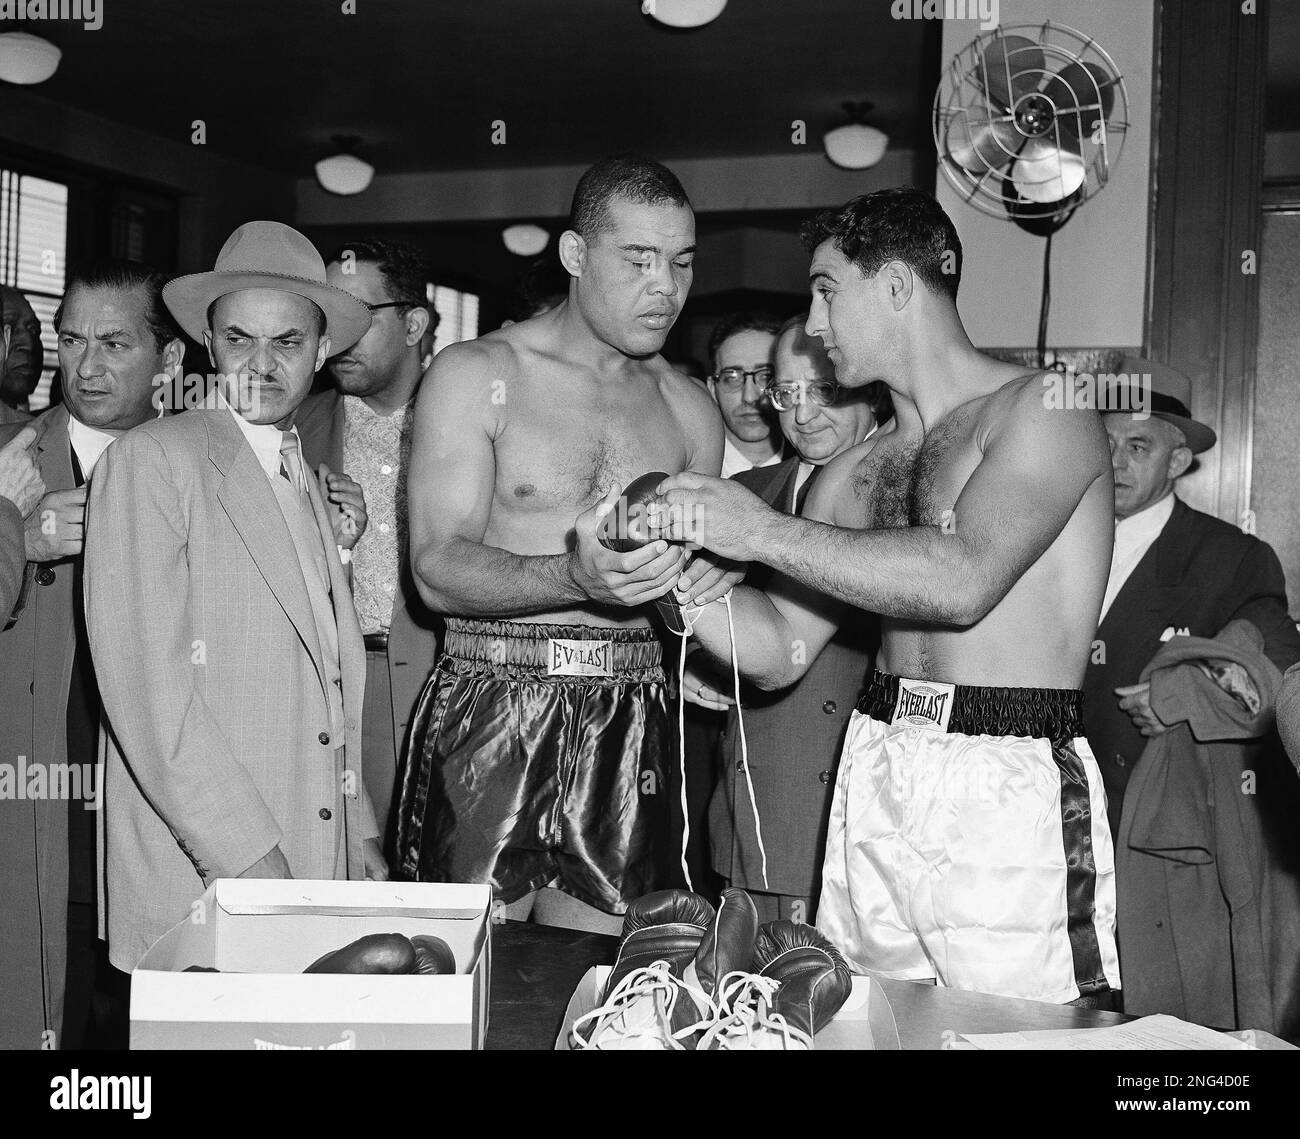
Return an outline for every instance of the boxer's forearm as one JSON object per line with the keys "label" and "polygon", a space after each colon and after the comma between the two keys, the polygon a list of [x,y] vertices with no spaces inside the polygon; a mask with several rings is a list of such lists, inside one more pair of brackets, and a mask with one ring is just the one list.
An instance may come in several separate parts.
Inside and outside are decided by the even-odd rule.
{"label": "boxer's forearm", "polygon": [[572,577],[570,554],[526,556],[457,537],[431,550],[423,551],[413,557],[412,571],[422,600],[432,611],[447,615],[493,618],[509,618],[568,607],[587,599]]}
{"label": "boxer's forearm", "polygon": [[1006,592],[990,585],[988,573],[966,539],[932,526],[882,530],[851,530],[772,512],[754,534],[756,558],[808,587],[856,607],[888,617],[967,627],[982,618]]}
{"label": "boxer's forearm", "polygon": [[[732,619],[735,628],[736,658],[740,675],[764,690],[783,688],[798,678],[794,663],[800,656],[791,650],[792,636],[787,621],[765,593],[742,584],[731,591]],[[693,620],[693,635],[711,659],[720,665],[727,676],[731,673],[732,643],[726,604],[720,600],[702,608]]]}

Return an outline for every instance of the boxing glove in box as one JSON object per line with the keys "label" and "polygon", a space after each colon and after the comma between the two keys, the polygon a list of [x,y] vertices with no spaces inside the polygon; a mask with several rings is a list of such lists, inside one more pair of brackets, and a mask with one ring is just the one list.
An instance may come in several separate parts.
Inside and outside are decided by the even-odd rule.
{"label": "boxing glove in box", "polygon": [[[488,1023],[491,889],[488,885],[245,879],[224,879],[214,882],[194,904],[190,916],[167,931],[149,948],[132,973],[130,1043],[132,1049],[481,1049]],[[303,970],[323,955],[370,934],[434,935],[448,944],[458,967],[455,975],[304,974]],[[184,972],[197,964],[220,972]]]}

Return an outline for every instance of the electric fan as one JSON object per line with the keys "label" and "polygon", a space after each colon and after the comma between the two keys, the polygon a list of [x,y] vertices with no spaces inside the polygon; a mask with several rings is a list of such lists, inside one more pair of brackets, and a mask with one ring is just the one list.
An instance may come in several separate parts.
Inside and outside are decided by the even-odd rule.
{"label": "electric fan", "polygon": [[1103,190],[1118,160],[1127,128],[1128,102],[1124,81],[1110,56],[1093,39],[1068,27],[1049,22],[1002,27],[977,38],[952,58],[943,75],[934,99],[933,131],[942,173],[963,200],[984,213],[1012,221],[1029,232],[1046,238],[1043,297],[1038,344],[1041,365],[1045,354],[1047,316],[1050,305],[1050,237],[1066,223],[1078,207]]}

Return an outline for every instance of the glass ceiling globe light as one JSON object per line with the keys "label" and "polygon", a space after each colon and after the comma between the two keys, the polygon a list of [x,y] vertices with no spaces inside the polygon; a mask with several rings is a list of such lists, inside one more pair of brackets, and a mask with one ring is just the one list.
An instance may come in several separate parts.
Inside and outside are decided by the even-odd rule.
{"label": "glass ceiling globe light", "polygon": [[889,142],[888,135],[865,122],[866,113],[873,107],[869,102],[847,102],[843,105],[851,120],[829,131],[824,135],[823,142],[826,155],[832,163],[844,169],[859,170],[874,166],[883,158]]}
{"label": "glass ceiling globe light", "polygon": [[515,224],[506,228],[502,234],[504,245],[510,253],[518,256],[531,257],[539,255],[548,245],[550,233],[542,227],[532,224]]}
{"label": "glass ceiling globe light", "polygon": [[29,85],[47,81],[55,72],[61,59],[61,50],[52,43],[42,38],[23,32],[0,33],[0,80],[16,84]]}
{"label": "glass ceiling globe light", "polygon": [[358,139],[346,136],[335,136],[334,141],[339,152],[317,162],[314,168],[319,183],[328,192],[344,196],[359,194],[369,187],[375,172],[374,166],[353,154]]}
{"label": "glass ceiling globe light", "polygon": [[641,11],[646,15],[669,27],[688,29],[702,27],[717,18],[726,6],[727,0],[642,0]]}

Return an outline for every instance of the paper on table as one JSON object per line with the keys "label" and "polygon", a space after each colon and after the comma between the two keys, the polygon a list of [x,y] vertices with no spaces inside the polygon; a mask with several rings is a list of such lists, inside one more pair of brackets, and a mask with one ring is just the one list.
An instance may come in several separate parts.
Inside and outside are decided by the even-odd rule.
{"label": "paper on table", "polygon": [[963,1038],[977,1048],[983,1050],[1234,1050],[1250,1049],[1250,1045],[1234,1037],[1166,1015],[1153,1015],[1119,1025],[1088,1029],[1029,1031],[994,1034],[963,1034]]}

